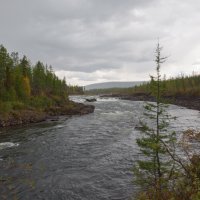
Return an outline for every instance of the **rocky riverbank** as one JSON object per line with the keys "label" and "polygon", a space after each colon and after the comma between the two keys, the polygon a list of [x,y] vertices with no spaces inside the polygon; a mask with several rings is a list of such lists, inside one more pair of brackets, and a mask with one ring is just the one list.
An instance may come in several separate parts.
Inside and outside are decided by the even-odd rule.
{"label": "rocky riverbank", "polygon": [[[200,112],[200,97],[186,96],[166,96],[163,98],[167,101],[165,102],[176,105],[185,107],[190,109],[199,110]],[[138,94],[126,95],[120,94],[104,95],[101,97],[112,97],[119,98],[124,100],[139,101],[149,101],[154,102],[155,100],[156,99],[152,96],[148,94],[144,93],[136,93]]]}
{"label": "rocky riverbank", "polygon": [[68,116],[79,115],[83,115],[91,113],[93,113],[95,108],[93,105],[86,105],[81,103],[77,103],[70,101],[71,102],[67,105],[58,107],[51,107],[42,111],[43,110],[30,109],[14,110],[10,112],[3,115],[0,115],[0,127],[7,127],[21,125],[25,125],[25,124],[41,122],[52,118],[52,117],[64,115]]}

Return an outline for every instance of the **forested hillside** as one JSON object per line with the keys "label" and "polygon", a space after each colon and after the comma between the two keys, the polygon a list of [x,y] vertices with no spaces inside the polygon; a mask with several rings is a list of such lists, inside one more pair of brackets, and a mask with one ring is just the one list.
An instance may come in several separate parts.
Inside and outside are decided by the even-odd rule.
{"label": "forested hillside", "polygon": [[61,80],[56,76],[51,66],[45,65],[39,60],[35,65],[32,66],[30,60],[24,55],[21,59],[16,51],[10,54],[9,54],[6,48],[2,45],[0,45],[0,113],[5,113],[10,111],[10,110],[29,106],[39,108],[43,108],[55,105],[59,105],[62,104],[68,100],[68,93],[82,93],[82,88],[77,86],[67,86],[65,79]]}

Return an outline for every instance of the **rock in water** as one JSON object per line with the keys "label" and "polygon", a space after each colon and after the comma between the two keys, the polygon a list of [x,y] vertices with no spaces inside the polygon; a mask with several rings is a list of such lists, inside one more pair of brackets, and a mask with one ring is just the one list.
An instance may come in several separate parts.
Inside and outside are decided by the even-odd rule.
{"label": "rock in water", "polygon": [[89,102],[94,102],[98,100],[95,98],[88,99],[87,97],[86,101]]}

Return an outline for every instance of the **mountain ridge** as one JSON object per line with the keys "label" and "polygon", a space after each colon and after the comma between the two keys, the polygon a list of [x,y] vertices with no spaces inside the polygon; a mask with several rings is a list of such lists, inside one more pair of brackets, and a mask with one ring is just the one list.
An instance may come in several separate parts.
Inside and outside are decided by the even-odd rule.
{"label": "mountain ridge", "polygon": [[112,82],[104,82],[91,84],[84,86],[85,88],[85,90],[101,89],[116,88],[126,88],[133,87],[137,85],[139,85],[143,83],[145,83],[145,81],[114,81]]}

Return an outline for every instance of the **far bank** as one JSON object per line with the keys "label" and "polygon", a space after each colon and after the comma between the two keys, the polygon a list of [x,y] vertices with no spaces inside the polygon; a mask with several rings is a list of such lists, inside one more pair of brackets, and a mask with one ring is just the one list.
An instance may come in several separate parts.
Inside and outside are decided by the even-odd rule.
{"label": "far bank", "polygon": [[[163,98],[166,103],[173,104],[179,106],[185,107],[190,109],[199,110],[200,112],[200,97],[189,96],[185,96],[183,95],[181,96],[164,96]],[[103,95],[100,96],[103,97],[112,97],[121,99],[125,100],[136,101],[147,101],[154,102],[155,100],[155,98],[149,94],[143,93],[136,93],[134,94],[113,94],[107,95],[109,94]]]}

